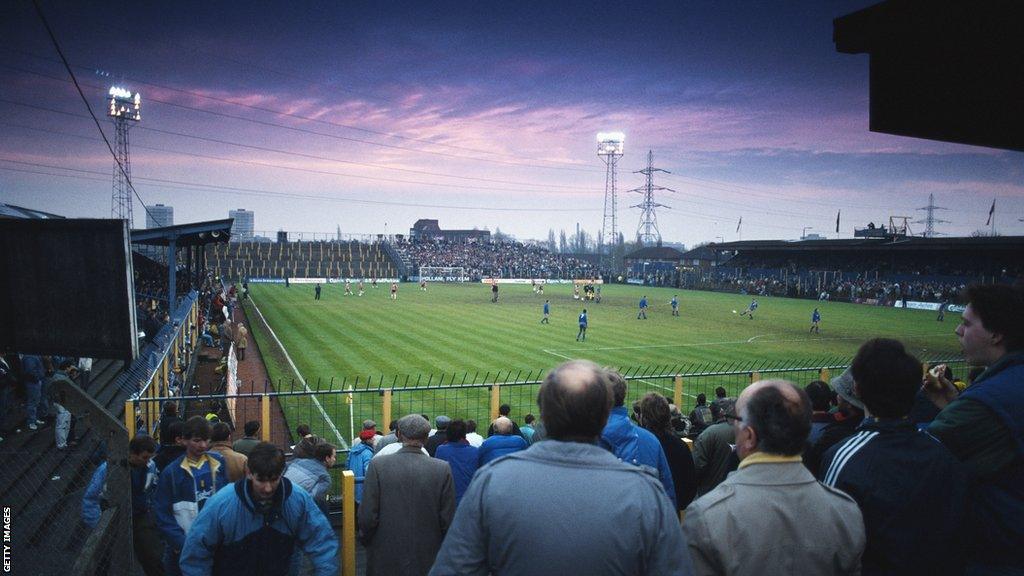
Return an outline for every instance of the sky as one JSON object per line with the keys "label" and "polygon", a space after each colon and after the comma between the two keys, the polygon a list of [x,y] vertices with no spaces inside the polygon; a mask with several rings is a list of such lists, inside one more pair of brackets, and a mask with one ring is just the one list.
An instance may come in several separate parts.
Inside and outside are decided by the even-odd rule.
{"label": "sky", "polygon": [[[641,195],[648,152],[653,154],[656,187],[658,229],[665,242],[695,243],[757,239],[797,239],[804,233],[848,239],[855,228],[908,215],[912,232],[924,232],[925,207],[934,193],[938,233],[958,237],[989,229],[985,224],[993,200],[998,234],[1024,235],[1024,153],[872,133],[868,129],[868,56],[837,53],[832,40],[832,19],[875,3],[871,1],[799,2],[401,2],[245,3],[189,2],[127,3],[39,0],[44,14],[102,130],[113,144],[113,123],[105,116],[107,90],[114,84],[142,94],[142,119],[129,133],[136,227],[146,225],[143,203],[173,205],[176,224],[226,218],[229,209],[253,210],[257,233],[349,234],[406,233],[418,218],[438,219],[442,228],[496,228],[519,239],[547,239],[550,230],[601,232],[606,189],[606,166],[597,153],[597,132],[624,132],[624,155],[617,161],[617,228],[629,239],[638,233]],[[114,161],[31,1],[13,0],[0,7],[0,202],[76,217],[110,217]]]}

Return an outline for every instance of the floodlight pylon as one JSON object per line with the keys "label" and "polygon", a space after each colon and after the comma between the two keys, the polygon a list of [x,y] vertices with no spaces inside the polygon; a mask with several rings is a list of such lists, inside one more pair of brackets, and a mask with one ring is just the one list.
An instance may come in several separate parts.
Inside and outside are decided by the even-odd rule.
{"label": "floodlight pylon", "polygon": [[141,120],[141,98],[139,93],[133,94],[124,88],[113,87],[108,91],[109,101],[108,115],[114,123],[115,139],[115,163],[113,169],[113,175],[111,209],[111,218],[127,220],[130,230],[133,226],[133,206],[130,180],[131,170],[129,148],[129,128]]}

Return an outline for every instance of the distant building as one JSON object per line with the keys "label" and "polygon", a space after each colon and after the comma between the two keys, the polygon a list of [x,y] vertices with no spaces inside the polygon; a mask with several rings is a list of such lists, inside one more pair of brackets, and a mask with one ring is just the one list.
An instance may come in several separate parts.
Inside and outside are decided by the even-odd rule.
{"label": "distant building", "polygon": [[246,242],[254,240],[254,212],[243,209],[229,210],[229,217],[234,219],[231,231],[231,241],[236,242]]}
{"label": "distant building", "polygon": [[410,230],[409,235],[411,240],[442,240],[452,242],[489,242],[491,238],[491,233],[487,230],[443,230],[439,227],[438,220],[434,219],[421,219],[416,221]]}
{"label": "distant building", "polygon": [[174,225],[173,207],[159,204],[147,207],[146,214],[146,229],[166,227]]}
{"label": "distant building", "polygon": [[653,274],[670,274],[676,272],[682,261],[683,253],[674,248],[662,246],[648,246],[632,252],[624,256],[624,265],[631,277],[647,277]]}
{"label": "distant building", "polygon": [[721,255],[717,254],[715,250],[709,246],[703,245],[681,254],[681,265],[684,270],[690,270],[698,268],[710,268],[719,265],[723,259]]}

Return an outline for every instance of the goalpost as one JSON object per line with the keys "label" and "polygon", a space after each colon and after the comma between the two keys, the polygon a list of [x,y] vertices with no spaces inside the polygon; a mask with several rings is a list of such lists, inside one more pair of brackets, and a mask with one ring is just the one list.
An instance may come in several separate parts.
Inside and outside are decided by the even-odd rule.
{"label": "goalpost", "polygon": [[467,275],[464,267],[421,266],[419,269],[419,279],[434,282],[465,282],[469,281],[469,276]]}

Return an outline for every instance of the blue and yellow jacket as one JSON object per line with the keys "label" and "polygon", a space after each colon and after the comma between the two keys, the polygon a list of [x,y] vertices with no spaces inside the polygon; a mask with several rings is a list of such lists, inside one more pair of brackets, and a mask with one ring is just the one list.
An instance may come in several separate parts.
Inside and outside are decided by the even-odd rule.
{"label": "blue and yellow jacket", "polygon": [[240,480],[227,489],[219,492],[207,502],[190,530],[180,557],[180,567],[184,575],[242,576],[288,575],[293,554],[300,551],[311,559],[316,576],[336,575],[338,568],[338,540],[328,521],[309,494],[283,476],[271,501],[263,506],[256,505],[251,496],[251,488],[247,479]]}
{"label": "blue and yellow jacket", "polygon": [[196,462],[189,461],[185,453],[166,466],[161,472],[157,487],[154,505],[157,524],[166,542],[177,550],[181,550],[191,526],[208,499],[229,483],[226,473],[226,465],[219,454],[207,452]]}

